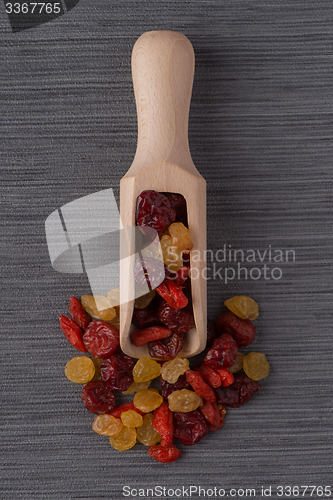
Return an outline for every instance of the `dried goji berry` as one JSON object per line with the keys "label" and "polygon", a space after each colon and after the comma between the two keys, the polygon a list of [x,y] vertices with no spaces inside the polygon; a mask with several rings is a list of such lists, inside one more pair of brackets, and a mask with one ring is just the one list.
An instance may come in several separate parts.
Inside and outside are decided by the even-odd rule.
{"label": "dried goji berry", "polygon": [[215,326],[218,334],[225,332],[230,334],[234,338],[238,345],[242,347],[247,346],[253,341],[255,337],[256,329],[255,325],[249,320],[245,320],[238,317],[231,312],[225,312],[216,318]]}
{"label": "dried goji berry", "polygon": [[116,327],[113,325],[100,320],[92,320],[83,335],[83,341],[86,348],[95,358],[105,358],[115,353],[119,348],[119,333]]}
{"label": "dried goji berry", "polygon": [[220,424],[220,413],[218,404],[215,402],[211,402],[205,401],[203,405],[199,409],[200,413],[201,412],[205,419],[212,428],[217,428]]}
{"label": "dried goji berry", "polygon": [[73,320],[74,321],[84,330],[85,330],[91,321],[90,317],[86,312],[81,303],[78,299],[74,297],[70,297],[70,302],[69,311]]}
{"label": "dried goji berry", "polygon": [[257,382],[252,380],[243,373],[236,373],[234,376],[234,380],[233,384],[227,387],[221,387],[215,390],[217,402],[223,405],[236,408],[240,406],[250,400],[253,394],[261,389],[261,385]]}
{"label": "dried goji berry", "polygon": [[133,382],[132,368],[133,370],[134,363],[133,359],[121,352],[115,354],[104,360],[101,369],[101,373],[103,381],[111,385],[114,389],[122,391],[126,391]]}
{"label": "dried goji berry", "polygon": [[226,387],[230,385],[234,382],[234,377],[232,373],[227,369],[225,368],[220,368],[222,369],[217,369],[217,371],[219,374],[221,378],[222,384],[222,386]]}
{"label": "dried goji berry", "polygon": [[155,430],[160,434],[161,438],[161,446],[169,446],[173,444],[173,414],[169,409],[168,404],[165,400],[154,412],[153,420],[152,424]]}
{"label": "dried goji berry", "polygon": [[201,365],[193,370],[200,374],[203,379],[213,388],[217,388],[221,386],[222,382],[219,373],[209,366],[207,365]]}
{"label": "dried goji berry", "polygon": [[79,325],[69,318],[65,316],[61,315],[59,318],[61,328],[69,343],[74,347],[80,351],[86,353],[87,351],[82,339],[83,335],[83,332]]}
{"label": "dried goji berry", "polygon": [[205,400],[213,403],[216,399],[214,392],[210,386],[206,383],[199,373],[192,370],[187,370],[186,374],[186,378],[189,383],[196,393]]}
{"label": "dried goji berry", "polygon": [[174,446],[169,446],[165,447],[157,444],[157,445],[152,446],[148,447],[148,454],[154,459],[162,463],[168,463],[173,462],[179,458],[180,458],[182,454],[178,448]]}
{"label": "dried goji berry", "polygon": [[184,345],[185,341],[183,333],[173,333],[171,336],[161,340],[151,342],[150,341],[148,345],[149,353],[151,357],[166,361],[175,358],[182,349]]}
{"label": "dried goji berry", "polygon": [[165,279],[164,282],[159,285],[156,289],[157,293],[172,307],[175,309],[180,309],[186,307],[188,303],[188,299],[183,292],[181,287],[169,279]]}
{"label": "dried goji berry", "polygon": [[131,334],[131,340],[133,344],[137,347],[142,346],[152,341],[162,339],[168,337],[172,334],[171,330],[163,326],[151,326],[144,329],[136,331]]}
{"label": "dried goji berry", "polygon": [[141,411],[137,408],[135,407],[133,402],[127,402],[129,403],[124,403],[120,405],[119,405],[110,412],[111,414],[112,415],[117,418],[120,418],[122,413],[129,410],[133,410],[140,414],[141,415],[145,415],[145,413]]}
{"label": "dried goji berry", "polygon": [[90,382],[85,384],[82,390],[82,399],[88,411],[98,414],[103,414],[112,412],[116,405],[116,400],[114,392],[112,387],[104,382]]}
{"label": "dried goji berry", "polygon": [[228,334],[223,334],[215,340],[212,346],[207,353],[204,359],[204,363],[210,366],[214,369],[222,368],[231,366],[235,361],[237,354],[238,350],[237,345],[234,339]]}

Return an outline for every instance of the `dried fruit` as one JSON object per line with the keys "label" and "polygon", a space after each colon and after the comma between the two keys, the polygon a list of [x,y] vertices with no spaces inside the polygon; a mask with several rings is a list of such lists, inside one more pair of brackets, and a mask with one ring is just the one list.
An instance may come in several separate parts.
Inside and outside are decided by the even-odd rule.
{"label": "dried fruit", "polygon": [[217,369],[231,366],[235,362],[238,350],[237,345],[234,339],[228,334],[223,334],[215,340],[212,346],[205,356],[204,361],[205,364],[210,366],[214,369]]}
{"label": "dried fruit", "polygon": [[221,378],[222,384],[222,386],[226,387],[230,385],[234,382],[234,377],[232,373],[227,369],[226,368],[222,368],[217,370]]}
{"label": "dried fruit", "polygon": [[181,309],[187,306],[188,302],[188,299],[182,291],[182,288],[171,280],[169,279],[165,279],[164,282],[159,285],[156,289],[157,293],[172,307],[175,309]]}
{"label": "dried fruit", "polygon": [[152,190],[145,190],[137,197],[136,218],[137,225],[142,226],[148,226],[154,229],[159,233],[165,231],[171,223],[175,221],[176,217],[176,212],[172,206],[168,198],[162,194]]}
{"label": "dried fruit", "polygon": [[233,313],[237,316],[242,319],[254,320],[258,318],[259,312],[259,308],[257,302],[251,298],[247,296],[242,295],[240,296],[235,296],[224,301],[224,305]]}
{"label": "dried fruit", "polygon": [[148,389],[149,385],[150,385],[150,381],[146,381],[148,382],[143,382],[139,383],[133,382],[132,383],[125,392],[124,390],[123,393],[123,394],[128,395],[133,394],[142,390]]}
{"label": "dried fruit", "polygon": [[133,410],[130,409],[121,413],[121,421],[125,427],[140,427],[143,423],[143,419],[141,415],[137,412]]}
{"label": "dried fruit", "polygon": [[216,398],[214,392],[210,386],[203,379],[200,374],[192,370],[187,370],[186,375],[187,380],[196,393],[202,398],[210,402],[214,402]]}
{"label": "dried fruit", "polygon": [[126,355],[121,352],[115,354],[104,360],[101,369],[101,373],[103,381],[111,385],[114,389],[122,391],[126,391],[133,382],[132,370],[134,365],[133,359]]}
{"label": "dried fruit", "polygon": [[136,282],[140,285],[146,288],[146,286],[153,289],[157,287],[164,279],[165,273],[164,265],[162,261],[158,259],[148,257],[144,256],[146,257],[137,258],[134,265],[133,271],[135,278]]}
{"label": "dried fruit", "polygon": [[193,244],[190,233],[189,229],[180,222],[175,222],[169,226],[168,230],[171,236],[172,240],[172,245],[178,247],[181,251],[188,252],[193,248]]}
{"label": "dried fruit", "polygon": [[91,320],[90,316],[88,315],[81,304],[81,303],[78,299],[74,297],[70,297],[70,302],[69,311],[74,322],[75,322],[84,330],[86,329],[89,324]]}
{"label": "dried fruit", "polygon": [[160,375],[161,369],[160,364],[148,357],[143,357],[138,360],[133,369],[133,375],[134,381],[138,383],[142,382],[146,382],[152,380]]}
{"label": "dried fruit", "polygon": [[116,309],[119,306],[120,302],[120,288],[118,287],[119,288],[112,289],[108,292],[107,297],[112,307]]}
{"label": "dried fruit", "polygon": [[187,218],[186,201],[183,195],[177,193],[173,193],[165,192],[167,193],[163,193],[169,200],[171,202],[171,206],[173,207],[176,212],[176,219],[174,220],[181,221],[187,224]]}
{"label": "dried fruit", "polygon": [[269,374],[269,363],[264,353],[252,352],[243,357],[243,367],[244,371],[249,378],[255,381],[257,381],[267,377]]}
{"label": "dried fruit", "polygon": [[195,327],[195,324],[193,314],[186,308],[176,310],[172,307],[164,300],[163,300],[159,306],[158,311],[158,315],[159,321],[165,325],[168,328],[174,332],[180,333],[184,333],[191,329]]}
{"label": "dried fruit", "polygon": [[173,413],[169,410],[168,403],[165,401],[155,410],[152,424],[156,432],[158,432],[161,437],[161,446],[169,446],[173,444]]}
{"label": "dried fruit", "polygon": [[153,445],[155,446],[150,446],[147,451],[150,456],[155,460],[162,463],[170,463],[175,461],[179,458],[180,458],[182,454],[178,448],[174,446],[169,446],[165,447],[160,445]]}
{"label": "dried fruit", "polygon": [[203,379],[213,388],[215,388],[219,387],[222,383],[219,373],[209,366],[203,364],[193,370],[200,374]]}
{"label": "dried fruit", "polygon": [[248,345],[255,339],[256,328],[251,321],[238,318],[237,316],[230,312],[226,312],[220,315],[219,315],[215,323],[215,326],[218,333],[226,332],[230,334],[235,340],[239,346],[243,347]]}
{"label": "dried fruit", "polygon": [[134,308],[133,313],[132,321],[136,327],[141,328],[145,328],[151,326],[160,324],[158,316],[156,304],[152,303],[150,305],[143,309]]}
{"label": "dried fruit", "polygon": [[98,434],[104,436],[115,436],[120,433],[123,427],[121,420],[111,415],[107,414],[102,414],[97,416],[94,420],[92,425],[92,429]]}
{"label": "dried fruit", "polygon": [[173,279],[174,279],[175,283],[180,286],[184,286],[184,285],[188,278],[190,274],[190,267],[186,266],[182,266],[177,272],[174,278],[170,278]]}
{"label": "dried fruit", "polygon": [[65,316],[61,315],[59,318],[61,328],[69,343],[74,347],[80,351],[85,353],[87,350],[82,340],[83,332],[81,328],[74,321],[69,318]]}
{"label": "dried fruit", "polygon": [[142,412],[138,409],[135,407],[133,402],[127,402],[129,403],[124,403],[122,404],[117,406],[111,413],[114,417],[119,418],[120,418],[122,413],[129,410],[133,410],[140,414],[140,415],[144,415],[144,412]]}
{"label": "dried fruit", "polygon": [[90,382],[83,386],[81,397],[88,411],[98,414],[111,413],[116,406],[116,400],[114,392],[111,386],[108,385],[103,382]]}
{"label": "dried fruit", "polygon": [[169,409],[174,412],[190,412],[196,409],[203,404],[202,398],[199,395],[192,391],[187,389],[181,389],[183,390],[178,390],[171,393],[168,397],[168,401]]}
{"label": "dried fruit", "polygon": [[152,341],[162,339],[169,337],[173,332],[167,328],[163,326],[151,326],[144,329],[136,331],[131,334],[131,340],[133,344],[137,347],[142,346]]}
{"label": "dried fruit", "polygon": [[205,401],[203,405],[204,406],[201,406],[199,410],[202,414],[210,426],[210,430],[217,429],[220,425],[220,420],[221,415],[220,414],[219,405],[215,402],[211,402]]}
{"label": "dried fruit", "polygon": [[183,266],[182,250],[180,250],[177,246],[173,245],[171,236],[165,235],[161,238],[160,242],[163,258],[164,263],[167,267],[170,272],[175,273]]}
{"label": "dried fruit", "polygon": [[165,362],[161,368],[161,377],[165,380],[171,384],[176,383],[180,375],[183,375],[189,368],[189,359],[176,357],[172,360]]}
{"label": "dried fruit", "polygon": [[136,298],[135,301],[135,308],[140,309],[145,309],[152,301],[156,295],[156,294],[155,290],[151,290],[150,292],[146,293],[146,294]]}
{"label": "dried fruit", "polygon": [[90,381],[94,377],[95,371],[95,367],[93,361],[89,358],[85,356],[80,357],[75,357],[68,362],[67,362],[65,370],[65,374],[68,379],[73,382],[80,383],[86,383]]}
{"label": "dried fruit", "polygon": [[112,447],[116,450],[120,451],[124,451],[129,449],[133,447],[136,443],[136,435],[137,437],[136,431],[134,428],[123,426],[123,427],[119,434],[110,437],[110,443]]}
{"label": "dried fruit", "polygon": [[216,336],[216,332],[214,324],[208,319],[207,322],[207,335],[206,348],[210,348],[212,345],[214,341]]}
{"label": "dried fruit", "polygon": [[244,354],[240,352],[238,352],[234,364],[227,369],[232,373],[235,373],[243,369],[243,362]]}
{"label": "dried fruit", "polygon": [[208,424],[200,412],[198,410],[187,413],[178,412],[174,413],[174,435],[182,444],[187,445],[193,445],[195,444],[208,434],[209,430]]}
{"label": "dried fruit", "polygon": [[99,319],[103,321],[110,321],[114,319],[116,315],[116,312],[107,296],[97,296],[83,295],[81,298],[81,303],[86,312],[96,319]]}
{"label": "dried fruit", "polygon": [[252,380],[246,375],[242,373],[236,373],[234,376],[234,383],[227,387],[221,387],[215,390],[217,402],[223,405],[236,408],[240,406],[250,400],[253,394],[261,389],[261,385],[257,382]]}
{"label": "dried fruit", "polygon": [[83,336],[83,342],[88,351],[96,358],[105,358],[115,353],[119,348],[119,331],[112,325],[103,321],[93,320],[89,325]]}
{"label": "dried fruit", "polygon": [[183,333],[174,333],[169,337],[164,339],[151,342],[150,341],[148,345],[149,353],[151,357],[166,361],[175,358],[182,349],[184,345],[185,341]]}
{"label": "dried fruit", "polygon": [[170,394],[176,390],[187,389],[190,387],[186,379],[186,375],[185,374],[180,376],[175,384],[171,384],[167,382],[161,377],[159,377],[159,380],[161,388],[161,394],[165,400],[166,399],[167,399]]}
{"label": "dried fruit", "polygon": [[101,380],[101,368],[103,361],[103,359],[101,358],[91,358],[93,363],[94,363],[95,369],[95,374],[92,380],[93,381],[97,381]]}
{"label": "dried fruit", "polygon": [[146,389],[136,393],[133,400],[134,406],[140,410],[146,413],[153,411],[160,406],[163,402],[163,398],[156,389]]}
{"label": "dried fruit", "polygon": [[143,416],[143,422],[142,426],[137,429],[137,440],[146,446],[153,446],[161,441],[161,436],[157,433],[152,424],[153,422],[153,413],[149,413]]}

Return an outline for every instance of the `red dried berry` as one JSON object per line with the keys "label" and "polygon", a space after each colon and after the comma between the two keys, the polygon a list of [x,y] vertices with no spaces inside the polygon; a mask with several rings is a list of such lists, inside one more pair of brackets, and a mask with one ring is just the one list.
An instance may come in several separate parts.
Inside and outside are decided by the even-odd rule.
{"label": "red dried berry", "polygon": [[215,339],[216,335],[216,330],[214,325],[208,318],[207,323],[207,335],[206,348],[210,348],[212,345]]}
{"label": "red dried berry", "polygon": [[203,379],[213,388],[217,388],[221,386],[222,382],[221,378],[218,372],[214,370],[214,369],[207,365],[201,365],[193,370],[200,374]]}
{"label": "red dried berry", "polygon": [[87,350],[82,340],[83,332],[79,325],[69,318],[65,316],[61,315],[59,318],[61,328],[69,343],[74,347],[80,351],[85,353]]}
{"label": "red dried berry", "polygon": [[210,431],[214,431],[220,429],[224,424],[224,420],[226,412],[224,406],[220,404],[218,404],[219,416],[219,421],[217,425],[210,425],[209,429]]}
{"label": "red dried berry", "polygon": [[236,408],[240,406],[250,400],[253,394],[261,389],[261,385],[257,382],[250,379],[245,374],[239,373],[241,374],[236,373],[234,376],[234,380],[233,384],[227,387],[221,387],[215,390],[217,402],[223,405]]}
{"label": "red dried berry", "polygon": [[214,392],[210,386],[206,383],[199,373],[192,370],[187,370],[186,374],[186,378],[189,383],[196,393],[205,400],[213,403],[216,399]]}
{"label": "red dried berry", "polygon": [[171,384],[166,381],[161,377],[159,377],[160,387],[161,385],[161,390],[160,392],[164,399],[167,399],[170,394],[176,390],[187,389],[189,388],[189,385],[186,379],[186,375],[185,374],[180,376],[175,384]]}
{"label": "red dried berry", "polygon": [[182,349],[185,342],[184,335],[180,333],[173,333],[170,337],[160,340],[151,342],[150,341],[148,345],[149,353],[151,357],[165,361],[175,358]]}
{"label": "red dried berry", "polygon": [[188,305],[188,299],[183,292],[181,287],[169,279],[165,279],[164,282],[159,285],[156,289],[157,293],[172,307],[175,309],[182,309]]}
{"label": "red dried berry", "polygon": [[148,284],[148,287],[153,289],[162,283],[165,277],[165,267],[163,261],[158,260],[153,258],[145,257],[143,258],[138,258],[135,262],[133,270],[136,282],[144,287]]}
{"label": "red dried berry", "polygon": [[85,384],[82,390],[82,399],[88,411],[98,414],[103,414],[112,412],[116,406],[116,398],[112,387],[104,382],[90,382]]}
{"label": "red dried berry", "polygon": [[199,410],[195,410],[187,413],[179,412],[174,412],[174,435],[182,444],[187,445],[193,445],[195,444],[208,434],[209,430],[208,424],[202,415]]}
{"label": "red dried berry", "polygon": [[81,303],[78,299],[74,297],[70,297],[70,302],[69,311],[74,322],[75,322],[84,330],[86,329],[91,321],[90,317],[86,312]]}
{"label": "red dried berry", "polygon": [[247,346],[254,340],[256,332],[256,328],[254,324],[249,320],[245,320],[238,317],[231,312],[225,312],[216,318],[215,326],[218,334],[225,332],[229,333],[235,340],[240,347]]}
{"label": "red dried berry", "polygon": [[226,387],[230,385],[234,382],[234,377],[232,373],[227,369],[226,368],[222,368],[217,370],[221,378],[222,386]]}
{"label": "red dried berry", "polygon": [[186,266],[182,266],[177,272],[174,279],[175,283],[180,286],[184,286],[184,285],[188,278],[190,274],[190,267]]}
{"label": "red dried berry", "polygon": [[210,426],[210,431],[212,427],[217,429],[220,424],[220,412],[218,404],[215,402],[211,402],[205,401],[203,405],[199,409],[203,416]]}
{"label": "red dried berry", "polygon": [[126,391],[129,387],[133,381],[132,368],[133,370],[134,363],[133,359],[121,352],[119,352],[104,360],[101,367],[101,374],[103,381],[111,385],[115,390]]}
{"label": "red dried berry", "polygon": [[168,198],[162,194],[152,190],[145,190],[137,197],[136,218],[137,225],[142,226],[148,226],[154,229],[159,233],[165,231],[171,223],[173,223],[176,219],[176,212]]}
{"label": "red dried berry", "polygon": [[126,411],[130,410],[134,410],[135,411],[141,415],[145,415],[145,413],[135,407],[133,402],[127,402],[129,403],[124,403],[120,405],[118,405],[115,409],[110,412],[112,416],[113,416],[116,418],[120,418],[121,414]]}
{"label": "red dried berry", "polygon": [[169,409],[168,404],[165,400],[154,412],[153,420],[152,424],[156,432],[160,433],[161,439],[161,446],[169,446],[173,444],[173,413]]}
{"label": "red dried berry", "polygon": [[176,221],[179,222],[183,222],[186,226],[187,222],[187,214],[186,201],[182,194],[171,193],[165,192],[167,193],[163,193],[169,200],[171,202],[171,206],[173,207],[176,212]]}
{"label": "red dried berry", "polygon": [[137,347],[143,346],[149,342],[156,340],[163,339],[170,336],[173,333],[169,329],[163,326],[151,326],[144,329],[136,331],[131,334],[131,340],[133,344]]}
{"label": "red dried berry", "polygon": [[116,327],[113,325],[100,320],[92,320],[90,323],[83,336],[83,341],[86,348],[95,358],[105,358],[113,354],[118,350],[120,345],[119,340],[119,333]]}
{"label": "red dried berry", "polygon": [[195,324],[193,314],[186,308],[176,310],[172,307],[163,299],[158,309],[158,313],[159,321],[172,331],[179,333],[184,333],[191,329],[195,327]]}
{"label": "red dried berry", "polygon": [[159,462],[164,463],[168,463],[173,462],[179,458],[180,458],[182,454],[178,448],[174,446],[170,446],[166,447],[159,445],[156,445],[148,447],[148,454],[154,459]]}
{"label": "red dried berry", "polygon": [[205,356],[204,361],[205,364],[210,366],[214,369],[217,369],[231,366],[235,362],[238,350],[237,345],[234,339],[228,334],[223,334],[215,340],[212,346]]}
{"label": "red dried berry", "polygon": [[145,328],[151,326],[160,324],[158,317],[156,304],[152,303],[145,308],[141,309],[134,308],[133,313],[132,321],[136,327],[141,328]]}

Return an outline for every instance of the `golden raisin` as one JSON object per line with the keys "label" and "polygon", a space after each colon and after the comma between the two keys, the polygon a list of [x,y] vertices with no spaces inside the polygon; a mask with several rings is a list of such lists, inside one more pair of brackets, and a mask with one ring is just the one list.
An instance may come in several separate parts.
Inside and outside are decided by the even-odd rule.
{"label": "golden raisin", "polygon": [[228,369],[231,373],[235,373],[243,369],[243,362],[244,354],[238,351],[235,362],[234,363],[232,366],[228,367]]}
{"label": "golden raisin", "polygon": [[133,400],[134,406],[143,412],[147,413],[152,411],[159,407],[163,403],[163,398],[157,390],[151,389],[146,389],[148,390],[143,390],[136,393]]}
{"label": "golden raisin", "polygon": [[93,423],[92,428],[97,434],[105,436],[115,436],[119,434],[123,427],[121,420],[111,415],[107,414],[102,414],[95,417]]}
{"label": "golden raisin", "polygon": [[92,380],[93,381],[97,381],[101,380],[101,366],[104,360],[102,359],[104,358],[91,358],[94,364],[95,368],[95,374]]}
{"label": "golden raisin", "polygon": [[196,410],[198,407],[203,405],[203,399],[193,391],[186,389],[181,389],[183,390],[178,390],[171,393],[168,398],[169,409],[174,412],[190,412]]}
{"label": "golden raisin", "polygon": [[146,294],[136,298],[135,301],[135,308],[138,309],[145,309],[151,302],[154,298],[156,294],[155,290],[151,290]]}
{"label": "golden raisin", "polygon": [[232,312],[241,319],[245,319],[254,320],[258,317],[259,313],[259,307],[256,301],[251,298],[247,296],[242,295],[240,296],[235,296],[224,301],[224,305]]}
{"label": "golden raisin", "polygon": [[111,301],[107,297],[103,296],[97,296],[83,295],[81,298],[81,303],[86,312],[92,316],[93,318],[98,319],[105,321],[110,321],[114,319],[116,315],[116,312],[112,305]]}
{"label": "golden raisin", "polygon": [[127,390],[122,392],[122,393],[126,395],[133,394],[139,391],[143,390],[148,389],[149,385],[150,385],[150,381],[146,381],[148,382],[143,382],[139,383],[133,382],[132,383]]}
{"label": "golden raisin", "polygon": [[134,410],[128,410],[121,413],[121,420],[124,426],[129,427],[140,427],[143,423],[143,419],[141,415]]}
{"label": "golden raisin", "polygon": [[161,375],[163,379],[167,382],[172,384],[176,383],[180,375],[183,375],[189,368],[189,359],[177,357],[169,361],[165,362],[161,368]]}
{"label": "golden raisin", "polygon": [[148,357],[143,357],[138,360],[133,369],[133,374],[134,382],[138,382],[137,383],[150,381],[159,376],[161,371],[160,365],[154,360]]}
{"label": "golden raisin", "polygon": [[119,306],[120,302],[120,289],[118,288],[116,288],[109,291],[107,297],[111,303],[112,307],[116,307]]}
{"label": "golden raisin", "polygon": [[123,427],[119,434],[110,437],[110,443],[113,448],[119,451],[124,451],[129,449],[133,447],[136,443],[136,432],[135,428],[122,426]]}
{"label": "golden raisin", "polygon": [[68,379],[73,382],[78,383],[86,383],[92,380],[94,376],[95,372],[95,367],[92,359],[85,356],[75,357],[68,362],[67,363],[65,369],[65,374]]}
{"label": "golden raisin", "polygon": [[168,229],[172,239],[172,244],[181,250],[181,251],[188,252],[193,248],[193,244],[190,233],[189,229],[184,226],[181,222],[177,222],[170,225]]}
{"label": "golden raisin", "polygon": [[148,412],[143,418],[143,425],[137,429],[137,440],[146,446],[152,446],[160,442],[161,438],[160,434],[156,432],[152,425],[153,419],[153,414]]}
{"label": "golden raisin", "polygon": [[244,371],[249,378],[255,381],[258,381],[265,378],[269,375],[269,363],[264,353],[251,352],[243,358],[243,367]]}
{"label": "golden raisin", "polygon": [[172,240],[171,236],[165,235],[161,238],[160,242],[163,255],[163,259],[164,263],[168,268],[172,272],[177,272],[183,265],[182,251],[177,247],[172,244]]}

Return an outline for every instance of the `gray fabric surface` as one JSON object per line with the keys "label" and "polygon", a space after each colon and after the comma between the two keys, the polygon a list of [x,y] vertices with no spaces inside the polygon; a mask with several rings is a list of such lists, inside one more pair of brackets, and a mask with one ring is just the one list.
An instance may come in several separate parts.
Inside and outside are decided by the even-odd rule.
{"label": "gray fabric surface", "polygon": [[[1,3],[0,40],[1,107],[0,116],[2,189],[2,246],[3,270],[1,358],[2,371],[1,426],[2,465],[0,495],[2,499],[33,498],[66,499],[122,498],[122,485],[140,487],[189,485],[257,488],[257,499],[262,485],[328,485],[332,479],[332,110],[333,101],[332,74],[333,11],[331,1],[318,0],[260,1],[233,0],[153,1],[81,1],[69,14],[36,29],[12,34]],[[208,183],[208,247],[216,250],[230,244],[234,248],[295,249],[297,261],[281,264],[284,276],[279,280],[235,280],[225,285],[219,278],[208,281],[209,315],[212,319],[221,309],[224,298],[243,292],[257,298],[261,309],[254,349],[268,354],[272,373],[263,383],[263,390],[245,407],[228,411],[224,428],[193,447],[182,447],[182,460],[166,466],[153,462],[140,445],[124,454],[113,451],[106,440],[89,430],[94,416],[85,411],[80,400],[80,388],[68,382],[63,375],[64,364],[75,354],[60,332],[57,316],[67,312],[69,296],[87,293],[89,283],[84,276],[59,274],[51,268],[44,233],[44,220],[54,209],[81,196],[110,187],[118,193],[119,181],[131,163],[136,147],[136,118],[130,71],[130,53],[134,42],[142,32],[152,29],[182,30],[192,41],[196,54],[196,71],[190,118],[190,143],[194,162]],[[319,498],[308,493],[302,498]]]}

